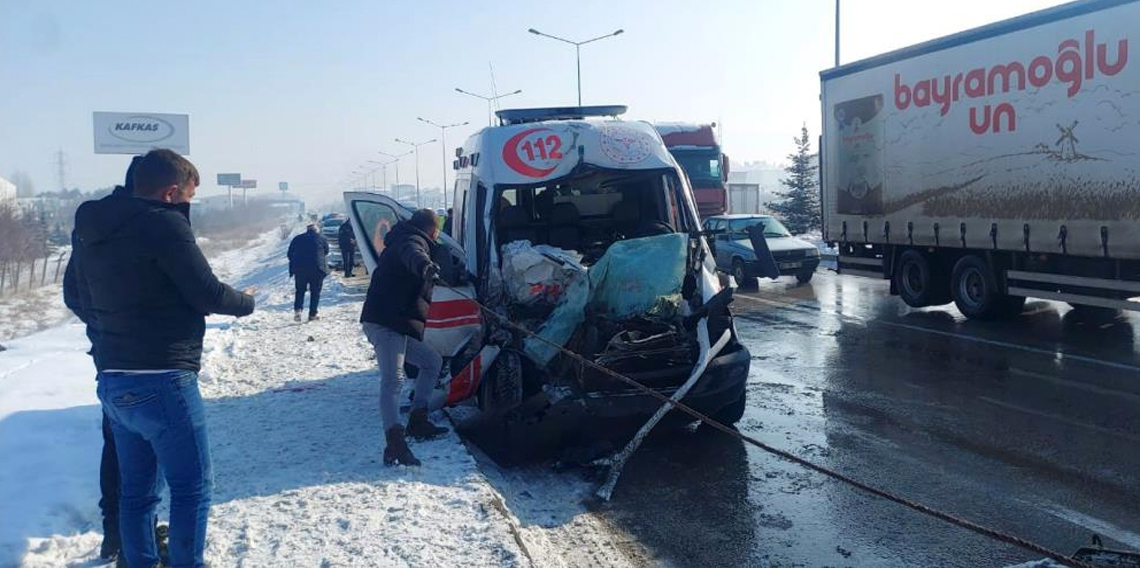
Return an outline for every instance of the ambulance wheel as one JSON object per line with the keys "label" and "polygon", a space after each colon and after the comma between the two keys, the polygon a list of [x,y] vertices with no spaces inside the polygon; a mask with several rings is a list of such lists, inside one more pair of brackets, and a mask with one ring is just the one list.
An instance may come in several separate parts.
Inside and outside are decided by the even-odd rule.
{"label": "ambulance wheel", "polygon": [[726,425],[733,425],[740,421],[745,411],[746,405],[746,394],[742,392],[738,399],[715,413],[712,417],[719,422]]}

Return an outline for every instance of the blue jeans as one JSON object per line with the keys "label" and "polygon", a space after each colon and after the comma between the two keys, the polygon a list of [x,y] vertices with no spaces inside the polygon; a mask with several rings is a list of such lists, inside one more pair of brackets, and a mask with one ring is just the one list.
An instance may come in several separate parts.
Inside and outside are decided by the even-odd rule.
{"label": "blue jeans", "polygon": [[198,388],[196,371],[172,371],[154,374],[99,373],[98,396],[111,423],[120,468],[121,490],[119,513],[123,555],[131,568],[155,566],[159,561],[155,539],[155,509],[160,500],[160,467],[170,491],[169,567],[204,567],[204,549],[212,486],[212,479],[203,403]]}

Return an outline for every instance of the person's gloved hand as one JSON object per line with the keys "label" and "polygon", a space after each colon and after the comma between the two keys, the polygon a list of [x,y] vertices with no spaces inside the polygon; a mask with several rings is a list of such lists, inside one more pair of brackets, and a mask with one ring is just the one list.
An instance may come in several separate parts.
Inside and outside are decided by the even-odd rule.
{"label": "person's gloved hand", "polygon": [[425,282],[436,282],[440,271],[440,267],[434,263],[429,263],[425,268],[422,276]]}

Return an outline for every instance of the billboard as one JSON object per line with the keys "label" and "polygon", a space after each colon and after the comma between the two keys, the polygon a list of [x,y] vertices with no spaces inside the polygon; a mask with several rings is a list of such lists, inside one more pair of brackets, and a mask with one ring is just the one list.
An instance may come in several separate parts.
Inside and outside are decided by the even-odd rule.
{"label": "billboard", "polygon": [[257,180],[241,180],[239,187],[246,189],[253,189],[257,188]]}
{"label": "billboard", "polygon": [[189,155],[189,117],[184,114],[133,113],[111,112],[93,112],[94,150],[96,154],[142,154],[153,149],[169,149],[184,155]]}
{"label": "billboard", "polygon": [[241,183],[241,173],[219,173],[217,176],[217,185],[222,186],[240,187]]}

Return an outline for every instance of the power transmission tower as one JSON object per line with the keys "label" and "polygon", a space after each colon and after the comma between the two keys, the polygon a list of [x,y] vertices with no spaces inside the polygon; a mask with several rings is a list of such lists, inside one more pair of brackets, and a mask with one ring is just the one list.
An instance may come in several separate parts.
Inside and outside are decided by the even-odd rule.
{"label": "power transmission tower", "polygon": [[65,153],[60,149],[55,154],[55,160],[57,168],[57,173],[60,191],[66,191],[66,170],[67,162]]}

